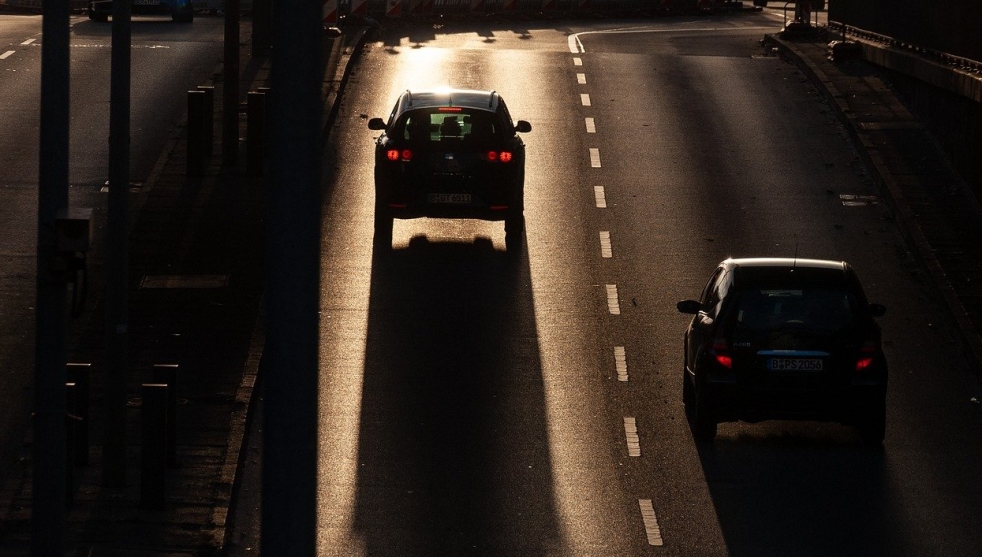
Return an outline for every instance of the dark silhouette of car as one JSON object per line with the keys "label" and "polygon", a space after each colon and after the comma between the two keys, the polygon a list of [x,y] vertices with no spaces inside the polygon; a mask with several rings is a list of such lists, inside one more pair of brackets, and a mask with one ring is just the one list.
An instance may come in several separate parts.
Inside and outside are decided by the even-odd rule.
{"label": "dark silhouette of car", "polygon": [[368,128],[384,132],[376,139],[375,158],[375,208],[374,223],[375,245],[384,250],[391,249],[393,218],[408,219],[423,217],[480,219],[505,222],[506,250],[512,256],[522,251],[525,230],[524,203],[525,146],[518,134],[531,131],[531,125],[526,121],[513,122],[504,101],[497,92],[457,89],[406,91],[400,95],[387,121],[380,118],[369,119]]}
{"label": "dark silhouette of car", "polygon": [[881,331],[874,319],[886,313],[882,305],[869,303],[855,271],[847,262],[790,258],[725,259],[716,269],[698,300],[685,300],[676,305],[680,312],[694,315],[684,335],[684,364],[682,395],[695,438],[714,439],[719,422],[738,421],[755,422],[772,419],[794,419],[836,422],[857,427],[864,442],[875,445],[882,443],[885,432],[887,365],[881,345]]}
{"label": "dark silhouette of car", "polygon": [[[130,12],[134,15],[170,15],[175,22],[192,22],[194,18],[194,8],[192,0],[132,0]],[[112,16],[114,0],[90,0],[87,10],[88,19],[101,22],[106,22]]]}

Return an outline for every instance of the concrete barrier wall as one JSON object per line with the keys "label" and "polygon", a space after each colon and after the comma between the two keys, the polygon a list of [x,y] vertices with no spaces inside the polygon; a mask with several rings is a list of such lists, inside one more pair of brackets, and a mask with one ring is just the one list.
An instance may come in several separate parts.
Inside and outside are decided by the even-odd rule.
{"label": "concrete barrier wall", "polygon": [[946,53],[982,62],[982,3],[978,0],[829,0],[828,11],[829,20],[888,36],[901,43]]}

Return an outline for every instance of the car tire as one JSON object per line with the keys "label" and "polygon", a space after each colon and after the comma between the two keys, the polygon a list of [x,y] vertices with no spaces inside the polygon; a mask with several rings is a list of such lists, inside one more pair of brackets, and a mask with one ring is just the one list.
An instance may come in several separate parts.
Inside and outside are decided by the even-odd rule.
{"label": "car tire", "polygon": [[695,438],[703,440],[711,440],[715,438],[718,429],[718,425],[711,407],[710,401],[704,388],[693,388],[693,400],[689,407],[691,408],[690,415],[690,423],[693,435]]}
{"label": "car tire", "polygon": [[885,400],[880,400],[873,404],[868,412],[866,412],[857,425],[858,430],[863,443],[869,446],[881,446],[885,437],[886,415]]}
{"label": "car tire", "polygon": [[525,222],[524,216],[520,214],[516,216],[509,216],[505,221],[505,237],[506,251],[509,256],[518,257],[521,253],[524,244]]}
{"label": "car tire", "polygon": [[384,208],[376,207],[374,218],[374,237],[373,242],[376,249],[380,249],[385,252],[391,251],[392,247],[393,227],[393,217]]}

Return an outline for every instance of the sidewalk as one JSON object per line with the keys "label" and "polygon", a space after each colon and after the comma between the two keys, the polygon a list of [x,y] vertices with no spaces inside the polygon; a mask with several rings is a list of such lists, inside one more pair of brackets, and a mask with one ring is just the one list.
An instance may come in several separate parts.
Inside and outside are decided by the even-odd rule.
{"label": "sidewalk", "polygon": [[[186,178],[187,144],[185,132],[170,145],[145,186],[131,195],[129,322],[129,352],[134,371],[129,384],[127,487],[117,489],[101,488],[102,374],[99,363],[104,357],[101,306],[89,308],[73,338],[69,362],[92,363],[89,465],[74,467],[74,499],[68,514],[66,555],[93,557],[219,556],[225,544],[227,521],[264,340],[261,314],[264,285],[264,178],[247,176],[245,94],[268,84],[269,60],[251,58],[251,20],[241,20],[240,133],[238,167],[221,167],[222,82],[215,83],[214,152],[203,178]],[[178,365],[177,466],[167,469],[166,509],[157,511],[140,507],[140,384],[151,381],[151,370],[158,364]],[[0,490],[0,557],[28,556],[31,542],[31,440],[24,447],[21,476],[9,480]],[[367,30],[348,27],[326,59],[324,127],[330,126],[350,62]],[[89,265],[102,265],[97,257]]]}
{"label": "sidewalk", "polygon": [[790,40],[776,35],[767,35],[764,41],[802,69],[826,96],[831,107],[850,132],[900,226],[909,248],[924,264],[962,333],[964,346],[976,363],[982,363],[982,210],[974,192],[950,166],[945,155],[929,132],[907,109],[885,83],[878,67],[858,57],[837,62],[829,60],[828,44],[831,39],[822,30],[813,36]]}

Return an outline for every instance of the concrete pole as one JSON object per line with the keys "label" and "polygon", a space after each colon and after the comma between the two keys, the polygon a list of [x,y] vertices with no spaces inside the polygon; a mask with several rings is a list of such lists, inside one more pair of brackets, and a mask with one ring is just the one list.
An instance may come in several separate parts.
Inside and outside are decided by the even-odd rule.
{"label": "concrete pole", "polygon": [[66,282],[57,270],[66,266],[58,247],[56,221],[59,211],[68,208],[70,75],[69,38],[69,3],[62,0],[44,0],[42,7],[42,54],[40,112],[38,215],[36,297],[34,430],[31,535],[31,557],[63,557],[66,539],[67,445],[66,425],[67,331],[68,327]]}
{"label": "concrete pole", "polygon": [[271,133],[271,173],[268,202],[269,226],[267,253],[268,298],[264,382],[264,445],[263,449],[261,554],[270,556],[315,557],[316,544],[318,333],[320,222],[320,125],[323,108],[322,90],[323,79],[321,3],[302,0],[278,0],[274,19],[269,114]]}
{"label": "concrete pole", "polygon": [[128,366],[128,211],[130,156],[131,9],[130,2],[114,2],[112,18],[112,46],[111,57],[109,187],[107,214],[107,273],[104,291],[105,309],[106,379],[106,417],[103,443],[102,482],[105,487],[123,487],[126,483],[126,415]]}

